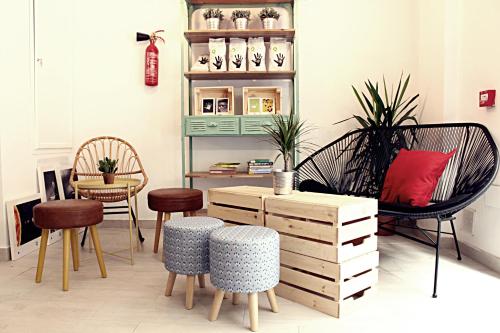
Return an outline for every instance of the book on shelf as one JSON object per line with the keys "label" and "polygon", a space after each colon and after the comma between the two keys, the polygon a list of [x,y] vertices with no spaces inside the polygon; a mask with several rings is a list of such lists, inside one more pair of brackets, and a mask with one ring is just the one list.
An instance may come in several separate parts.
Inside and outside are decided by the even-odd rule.
{"label": "book on shelf", "polygon": [[236,174],[237,172],[238,167],[241,163],[225,162],[220,162],[213,165],[209,167],[209,173],[214,174]]}
{"label": "book on shelf", "polygon": [[271,160],[267,159],[255,159],[248,162],[248,174],[268,174],[272,173],[273,169],[273,163]]}

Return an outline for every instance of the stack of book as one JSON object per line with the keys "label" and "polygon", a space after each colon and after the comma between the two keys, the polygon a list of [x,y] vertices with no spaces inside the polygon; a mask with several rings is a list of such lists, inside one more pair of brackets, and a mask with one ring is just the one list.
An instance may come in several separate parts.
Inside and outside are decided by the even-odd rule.
{"label": "stack of book", "polygon": [[271,160],[267,159],[256,159],[248,162],[248,174],[268,174],[272,173],[273,169],[273,163]]}
{"label": "stack of book", "polygon": [[209,168],[209,173],[212,174],[236,174],[237,172],[238,167],[241,163],[224,162],[220,162],[213,165]]}

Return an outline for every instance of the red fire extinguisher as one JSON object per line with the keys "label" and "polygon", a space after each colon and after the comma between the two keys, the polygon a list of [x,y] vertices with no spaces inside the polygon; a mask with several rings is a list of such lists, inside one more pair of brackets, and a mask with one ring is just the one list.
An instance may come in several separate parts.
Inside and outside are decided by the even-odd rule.
{"label": "red fire extinguisher", "polygon": [[159,30],[150,34],[149,39],[150,43],[145,52],[145,84],[148,86],[158,86],[158,79],[159,59],[158,57],[159,53],[158,49],[155,44],[157,40],[164,42],[166,41],[160,36],[157,34],[164,31],[163,30]]}

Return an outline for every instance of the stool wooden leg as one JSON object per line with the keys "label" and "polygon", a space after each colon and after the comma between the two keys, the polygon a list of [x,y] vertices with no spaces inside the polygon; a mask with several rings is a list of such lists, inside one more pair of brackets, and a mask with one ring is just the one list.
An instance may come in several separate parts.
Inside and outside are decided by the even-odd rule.
{"label": "stool wooden leg", "polygon": [[177,274],[174,272],[169,272],[169,273],[166,286],[165,295],[166,297],[171,296]]}
{"label": "stool wooden leg", "polygon": [[215,293],[214,298],[211,309],[209,315],[209,321],[213,321],[217,320],[217,319],[220,309],[224,296],[225,292],[221,289],[217,289]]}
{"label": "stool wooden leg", "polygon": [[240,294],[235,292],[234,292],[232,296],[232,304],[234,305],[238,305],[240,301]]}
{"label": "stool wooden leg", "polygon": [[74,271],[78,271],[79,267],[79,255],[78,240],[78,236],[77,229],[71,229],[71,246],[73,263],[73,267]]}
{"label": "stool wooden leg", "polygon": [[193,275],[188,275],[186,281],[186,293],[185,308],[188,310],[192,309],[193,307],[194,287],[195,281],[195,276]]}
{"label": "stool wooden leg", "polygon": [[64,229],[63,232],[63,291],[67,291],[69,288],[68,289],[69,283],[69,263],[70,247],[71,229]]}
{"label": "stool wooden leg", "polygon": [[250,321],[250,330],[254,332],[258,331],[258,293],[249,293],[248,296],[248,306]]}
{"label": "stool wooden leg", "polygon": [[97,258],[101,273],[101,278],[106,278],[107,276],[106,268],[104,263],[102,251],[99,237],[96,226],[94,225],[89,227],[91,228],[90,229],[91,235],[94,245]]}
{"label": "stool wooden leg", "polygon": [[275,294],[274,289],[275,288],[272,288],[266,291],[267,295],[271,308],[272,312],[276,313],[279,312],[279,309]]}
{"label": "stool wooden leg", "polygon": [[162,225],[163,221],[163,212],[157,212],[157,216],[156,227],[154,245],[154,253],[158,253],[159,241],[161,230]]}
{"label": "stool wooden leg", "polygon": [[205,278],[204,274],[200,274],[198,275],[198,279],[199,287],[201,288],[205,288]]}
{"label": "stool wooden leg", "polygon": [[42,229],[41,240],[39,251],[38,262],[35,282],[40,284],[42,276],[45,257],[46,252],[49,233],[49,229]]}
{"label": "stool wooden leg", "polygon": [[186,217],[192,216],[190,215],[192,214],[188,211],[184,211],[186,212],[183,212],[183,216]]}

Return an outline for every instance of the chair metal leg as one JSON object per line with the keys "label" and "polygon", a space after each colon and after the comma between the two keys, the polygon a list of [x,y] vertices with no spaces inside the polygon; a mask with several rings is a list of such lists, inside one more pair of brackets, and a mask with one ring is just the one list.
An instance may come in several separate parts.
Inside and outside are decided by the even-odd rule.
{"label": "chair metal leg", "polygon": [[81,244],[80,242],[82,248],[84,247],[87,234],[88,228],[89,227],[85,227],[83,235],[81,242]]}
{"label": "chair metal leg", "polygon": [[450,220],[450,222],[454,239],[456,249],[457,253],[457,260],[462,260],[461,254],[460,250],[456,233],[453,221],[454,220]]}
{"label": "chair metal leg", "polygon": [[432,297],[435,298],[437,297],[437,283],[438,275],[439,255],[439,251],[441,232],[441,220],[438,216],[437,221],[438,221],[437,232],[437,237],[435,245],[436,254],[435,255],[435,265],[434,282],[433,293]]}
{"label": "chair metal leg", "polygon": [[[131,208],[132,219],[134,223],[134,225],[137,225],[136,217],[134,211],[132,207]],[[138,228],[138,233],[140,242],[143,243],[145,239],[144,238],[142,235],[140,228]]]}

